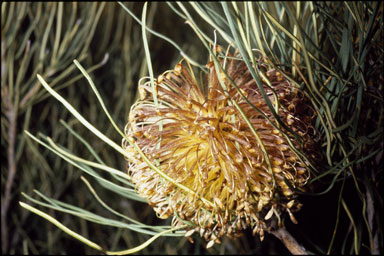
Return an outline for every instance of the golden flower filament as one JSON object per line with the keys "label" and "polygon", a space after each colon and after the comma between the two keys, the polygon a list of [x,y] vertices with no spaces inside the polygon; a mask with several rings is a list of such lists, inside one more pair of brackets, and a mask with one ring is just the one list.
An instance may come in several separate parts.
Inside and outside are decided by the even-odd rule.
{"label": "golden flower filament", "polygon": [[[163,74],[155,81],[155,91],[149,82],[139,84],[139,90],[141,99],[132,106],[125,132],[128,137],[136,141],[137,145],[151,162],[175,182],[188,188],[195,193],[189,193],[168,180],[164,179],[143,160],[140,155],[127,141],[123,139],[123,146],[135,161],[128,161],[128,172],[140,195],[147,199],[160,218],[167,218],[173,214],[172,224],[176,226],[185,222],[192,223],[188,236],[195,230],[209,242],[207,247],[220,242],[219,238],[225,235],[231,237],[241,235],[243,229],[249,227],[262,238],[274,216],[279,219],[282,212],[286,211],[295,223],[292,212],[301,207],[295,198],[294,190],[305,185],[309,177],[309,173],[304,162],[299,159],[289,145],[287,138],[271,124],[276,121],[273,116],[244,62],[234,58],[227,57],[224,69],[227,74],[253,106],[250,105],[224,75],[219,75],[227,91],[220,85],[214,65],[208,65],[210,70],[205,83],[200,87],[191,70],[179,62],[174,69]],[[307,149],[312,142],[308,131],[313,115],[297,115],[298,110],[306,107],[301,94],[276,70],[268,68],[266,63],[260,60],[258,65],[270,82],[279,102],[278,114],[288,127],[301,136]],[[238,105],[254,128],[260,140],[257,140],[249,125],[234,104]],[[264,84],[264,89],[272,103],[276,98],[271,88]],[[295,147],[300,148],[299,143],[289,137]],[[205,94],[201,89],[204,85],[206,89]],[[155,96],[158,104],[153,103]],[[202,198],[212,203],[207,204]]]}

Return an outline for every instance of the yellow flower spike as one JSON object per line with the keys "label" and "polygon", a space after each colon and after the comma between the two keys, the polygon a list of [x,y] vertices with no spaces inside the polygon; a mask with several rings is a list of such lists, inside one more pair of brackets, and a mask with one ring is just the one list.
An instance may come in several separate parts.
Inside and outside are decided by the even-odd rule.
{"label": "yellow flower spike", "polygon": [[[127,138],[135,141],[135,145],[123,139],[123,147],[130,156],[127,160],[128,172],[139,193],[144,197],[160,217],[174,216],[172,226],[184,225],[182,220],[193,223],[196,227],[189,227],[188,236],[196,230],[208,243],[207,248],[219,242],[221,236],[237,237],[249,226],[263,239],[264,229],[270,228],[271,219],[277,218],[280,222],[280,213],[287,210],[291,217],[292,209],[297,209],[298,201],[290,199],[294,193],[284,181],[289,182],[292,188],[302,188],[309,178],[309,173],[305,166],[288,145],[292,145],[299,150],[304,150],[292,137],[283,136],[284,130],[279,130],[271,124],[276,123],[245,63],[236,54],[235,58],[219,58],[221,65],[226,61],[225,72],[216,70],[218,63],[208,62],[209,73],[202,85],[198,85],[190,65],[185,66],[182,62],[178,63],[173,70],[165,72],[157,78],[156,92],[146,83],[139,83],[139,90],[142,96],[138,102],[133,105],[125,131]],[[304,96],[293,92],[295,88],[277,70],[268,70],[266,73],[270,81],[274,81],[274,94],[269,86],[265,85],[264,89],[271,101],[278,100],[278,112],[282,120],[296,120],[286,125],[293,130],[305,131],[311,124],[300,121],[302,117],[288,109],[289,104],[294,104],[293,110],[300,108],[303,101],[295,98]],[[306,144],[312,144],[310,134],[305,133],[302,138]],[[135,147],[139,148],[143,154],[137,153]],[[156,105],[152,93],[156,93]],[[200,89],[205,87],[205,96]],[[314,113],[305,113],[312,117]],[[149,167],[149,163],[158,163]],[[158,128],[161,121],[162,129]],[[249,102],[258,108],[252,107]]]}

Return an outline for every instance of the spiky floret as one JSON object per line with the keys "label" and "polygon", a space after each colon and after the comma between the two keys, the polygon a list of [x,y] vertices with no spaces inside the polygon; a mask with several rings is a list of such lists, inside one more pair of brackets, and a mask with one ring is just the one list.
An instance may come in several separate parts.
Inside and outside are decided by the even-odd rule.
{"label": "spiky floret", "polygon": [[[134,140],[149,160],[175,182],[166,181],[155,171],[151,169],[132,146],[123,139],[123,146],[131,156],[128,166],[128,171],[140,195],[147,199],[160,218],[167,218],[173,214],[173,225],[178,225],[186,221],[195,225],[201,236],[205,238],[210,246],[225,234],[230,237],[240,235],[242,230],[249,226],[262,238],[272,216],[278,219],[283,211],[287,211],[295,223],[292,213],[301,206],[295,198],[294,189],[303,187],[309,179],[309,172],[306,167],[307,163],[294,154],[293,147],[305,152],[305,148],[311,148],[310,122],[314,112],[310,111],[304,97],[282,74],[268,66],[264,59],[258,60],[259,70],[264,73],[270,82],[271,88],[264,81],[263,88],[273,104],[277,104],[277,113],[290,129],[300,135],[304,142],[303,146],[291,136],[285,136],[273,125],[276,121],[259,90],[246,65],[239,57],[235,58],[229,56],[219,59],[229,77],[239,88],[235,87],[222,71],[217,72],[212,62],[206,65],[210,68],[206,83],[201,86],[208,89],[205,95],[200,88],[192,70],[179,62],[174,69],[163,74],[155,81],[155,91],[149,82],[138,85],[141,99],[132,107],[125,132],[128,137]],[[196,193],[188,193],[174,184],[181,184]],[[205,203],[202,198],[212,203]]]}

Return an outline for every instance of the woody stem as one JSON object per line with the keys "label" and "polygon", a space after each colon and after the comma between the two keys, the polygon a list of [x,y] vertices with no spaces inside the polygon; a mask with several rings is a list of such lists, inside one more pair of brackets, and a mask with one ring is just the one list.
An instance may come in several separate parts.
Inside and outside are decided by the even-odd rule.
{"label": "woody stem", "polygon": [[268,232],[272,234],[276,237],[283,242],[286,247],[292,254],[297,255],[307,255],[308,253],[304,247],[298,243],[294,237],[284,228],[286,227],[281,227],[276,230],[272,230]]}

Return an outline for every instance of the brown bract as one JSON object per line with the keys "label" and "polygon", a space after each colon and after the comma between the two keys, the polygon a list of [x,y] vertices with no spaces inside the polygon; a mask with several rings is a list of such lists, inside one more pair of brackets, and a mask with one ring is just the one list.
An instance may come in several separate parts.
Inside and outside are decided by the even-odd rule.
{"label": "brown bract", "polygon": [[[305,152],[312,147],[311,120],[315,117],[303,95],[280,73],[270,67],[262,58],[258,62],[258,69],[269,79],[271,87],[263,79],[263,87],[271,102],[277,106],[277,112],[281,119],[289,128],[300,136],[303,143],[299,143],[292,135],[284,136],[271,112],[244,62],[238,58],[228,57],[219,59],[230,79],[237,85],[237,89],[221,70],[217,72],[213,63],[208,63],[209,73],[205,83],[199,87],[192,70],[179,62],[174,69],[163,74],[156,80],[154,91],[149,82],[139,85],[141,99],[132,106],[125,132],[128,137],[134,140],[149,160],[175,182],[164,179],[144,161],[138,152],[124,139],[123,146],[132,158],[128,162],[128,172],[140,195],[147,199],[160,218],[167,218],[174,215],[172,225],[192,224],[190,230],[195,229],[207,240],[209,248],[224,235],[231,237],[241,235],[243,229],[250,227],[263,238],[264,230],[269,228],[273,219],[280,221],[280,215],[287,211],[292,221],[297,222],[291,213],[301,207],[295,196],[295,190],[303,187],[309,179],[308,163],[298,157],[288,143],[301,152]],[[181,184],[195,193],[181,189],[174,183]],[[205,95],[200,88],[207,88]],[[205,203],[202,198],[208,200],[212,204]],[[246,120],[241,112],[248,118],[250,124]]]}

